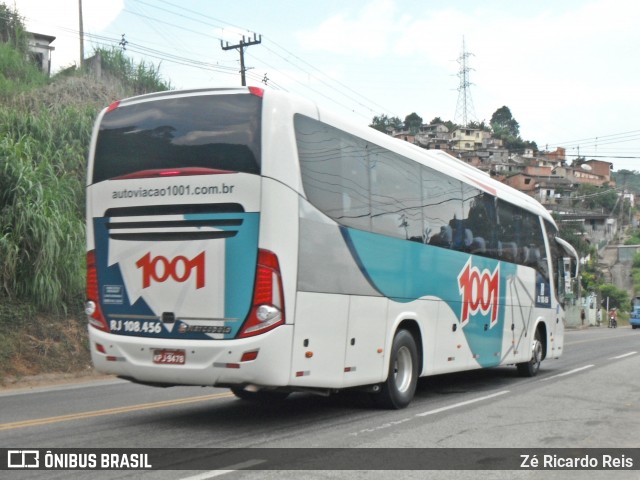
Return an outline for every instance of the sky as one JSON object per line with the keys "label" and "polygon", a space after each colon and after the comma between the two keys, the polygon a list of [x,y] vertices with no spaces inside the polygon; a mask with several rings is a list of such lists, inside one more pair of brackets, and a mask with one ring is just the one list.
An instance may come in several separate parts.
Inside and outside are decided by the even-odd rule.
{"label": "sky", "polygon": [[385,114],[403,119],[414,111],[427,123],[436,117],[462,123],[462,111],[457,108],[461,83],[460,74],[464,40],[469,85],[467,119],[488,122],[495,111],[506,105],[519,125],[522,139],[536,142],[539,149],[552,151],[565,146],[569,161],[579,155],[613,163],[615,169],[640,170],[640,65],[636,53],[640,45],[640,2],[633,0],[452,0],[444,2],[433,0],[271,0],[236,2],[220,0],[3,0],[7,5],[16,7],[30,31],[54,36],[53,71],[79,62],[79,2],[82,6],[86,57],[97,47],[118,48],[124,34],[126,55],[159,67],[161,77],[175,88],[240,86],[239,51],[222,49],[222,45],[237,45],[242,37],[262,42],[244,49],[248,85],[261,85],[303,96],[362,124],[370,124],[374,116]]}

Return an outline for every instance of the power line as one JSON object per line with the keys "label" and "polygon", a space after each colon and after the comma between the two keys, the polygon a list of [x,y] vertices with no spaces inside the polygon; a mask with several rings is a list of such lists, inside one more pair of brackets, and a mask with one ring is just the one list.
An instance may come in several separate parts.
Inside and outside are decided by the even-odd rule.
{"label": "power line", "polygon": [[602,155],[582,154],[567,154],[564,156],[568,156],[580,158],[587,158],[585,157],[594,158],[607,158],[628,159],[640,159],[640,156],[630,156],[608,155]]}
{"label": "power line", "polygon": [[575,144],[582,144],[587,141],[598,142],[599,139],[608,139],[611,137],[616,137],[630,135],[628,134],[640,135],[640,130],[632,130],[630,131],[624,132],[605,135],[602,135],[575,140],[560,142],[554,142],[550,144],[555,145],[562,145],[567,146]]}
{"label": "power line", "polygon": [[[318,80],[321,84],[345,97],[349,100],[375,114],[379,112],[362,102],[354,99],[354,95],[377,107],[382,108],[383,111],[389,112],[389,109],[382,107],[341,82],[326,75],[325,73],[273,41],[270,42],[275,46],[285,52],[287,56],[286,57],[264,44],[265,49],[306,74]],[[188,12],[203,18],[217,22],[213,24],[188,16],[183,13],[179,13],[139,0],[135,1],[166,12],[174,14],[180,17],[212,27],[225,28],[224,25],[230,26],[239,30],[250,32],[245,28],[214,17],[209,16],[193,10],[179,6],[165,0],[157,0],[164,4],[180,10]],[[291,58],[303,63],[310,68],[327,78],[332,82],[349,91],[351,93],[345,93],[339,89],[330,85],[328,82],[309,72],[291,60]],[[192,29],[187,29],[181,26],[162,21],[148,16],[140,15],[152,21],[158,21],[175,26],[177,28],[184,29],[194,33]],[[318,93],[318,91],[294,79],[291,79],[303,87]],[[325,96],[329,100],[345,108],[349,108],[342,104],[336,101],[333,97]],[[252,57],[269,66],[260,56],[253,55]],[[221,40],[217,37],[195,32],[196,33]],[[291,78],[291,77],[276,69],[280,74]],[[269,39],[265,35],[265,40]]]}

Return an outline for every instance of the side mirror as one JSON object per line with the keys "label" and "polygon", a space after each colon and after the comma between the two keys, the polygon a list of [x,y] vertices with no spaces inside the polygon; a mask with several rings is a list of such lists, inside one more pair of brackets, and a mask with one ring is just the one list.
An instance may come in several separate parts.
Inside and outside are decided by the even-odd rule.
{"label": "side mirror", "polygon": [[565,271],[569,272],[572,278],[577,278],[579,273],[579,258],[577,253],[574,247],[568,242],[560,238],[556,237],[555,239],[559,247],[565,262]]}

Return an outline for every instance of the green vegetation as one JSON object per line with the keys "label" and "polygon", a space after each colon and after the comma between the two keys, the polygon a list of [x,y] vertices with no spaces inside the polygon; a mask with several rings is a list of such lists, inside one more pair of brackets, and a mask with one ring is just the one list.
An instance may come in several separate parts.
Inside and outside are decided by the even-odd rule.
{"label": "green vegetation", "polygon": [[580,184],[576,190],[574,204],[574,206],[592,210],[602,211],[611,214],[619,203],[619,198],[616,190],[608,186],[599,187],[599,186],[587,184]]}
{"label": "green vegetation", "polygon": [[[582,227],[569,222],[558,222],[560,237],[566,240],[572,244],[581,258],[590,258],[590,260],[581,266],[580,273],[582,292],[596,292],[601,300],[609,297],[609,304],[610,308],[616,307],[621,312],[626,312],[630,310],[630,298],[628,292],[619,288],[612,284],[605,283],[602,273],[597,263],[598,254],[597,249],[584,240],[584,233]],[[637,257],[637,274],[635,269],[633,271],[634,281],[637,275],[638,282],[634,288],[635,291],[640,291],[640,255]],[[634,268],[636,266],[636,262],[634,261]]]}
{"label": "green vegetation", "polygon": [[131,59],[125,56],[121,49],[113,47],[110,49],[98,49],[94,51],[94,55],[99,55],[102,60],[102,67],[103,71],[112,76],[116,77],[128,91],[128,95],[139,95],[153,92],[169,90],[172,88],[169,82],[165,82],[162,78],[159,72],[159,68],[150,63],[142,62],[137,64]]}
{"label": "green vegetation", "polygon": [[0,43],[0,65],[2,65],[0,72],[0,95],[5,99],[32,88],[45,85],[47,80],[33,64],[24,61],[24,55],[16,50],[8,44]]}
{"label": "green vegetation", "polygon": [[630,237],[625,240],[624,243],[626,245],[640,245],[640,229],[630,229],[629,233]]}
{"label": "green vegetation", "polygon": [[423,121],[422,117],[421,117],[414,112],[405,117],[404,125],[409,131],[413,135],[418,134],[419,130],[422,125]]}
{"label": "green vegetation", "polygon": [[638,194],[640,193],[640,172],[633,170],[622,169],[611,173],[614,181],[615,181],[616,185],[624,187],[628,191]]}
{"label": "green vegetation", "polygon": [[389,117],[385,114],[382,115],[374,117],[371,124],[369,126],[381,132],[386,133],[391,133],[392,130],[398,130],[402,128],[403,124],[399,117]]}
{"label": "green vegetation", "polygon": [[88,362],[85,334],[86,322],[81,313],[84,298],[85,268],[84,190],[86,157],[94,121],[99,110],[117,98],[168,89],[170,85],[162,80],[156,67],[144,63],[137,65],[116,49],[95,51],[102,59],[102,80],[95,80],[93,72],[70,69],[52,79],[41,73],[27,54],[27,42],[22,21],[17,13],[0,3],[0,368],[0,383],[4,375],[37,373],[24,366],[45,362],[45,370],[64,371],[78,367],[66,354],[70,351],[79,364]]}
{"label": "green vegetation", "polygon": [[24,27],[24,23],[22,18],[17,11],[9,7],[5,3],[0,3],[0,43],[6,44],[23,56],[28,55],[28,38]]}
{"label": "green vegetation", "polygon": [[589,244],[585,239],[586,238],[583,223],[563,222],[560,216],[555,213],[551,213],[559,229],[559,234],[561,238],[569,242],[576,250],[580,257],[585,257],[591,254],[594,259],[596,256],[596,249]]}
{"label": "green vegetation", "polygon": [[[538,149],[536,143],[531,141],[524,141],[519,134],[519,124],[512,115],[508,107],[504,106],[494,112],[489,127],[485,122],[471,121],[463,128],[476,129],[484,131],[491,132],[495,138],[502,140],[505,147],[512,151],[516,152],[523,153],[525,149],[530,148],[537,152]],[[412,134],[417,134],[422,123],[422,119],[417,113],[413,112],[405,117],[404,123],[397,117],[389,117],[384,114],[378,116],[374,116],[369,126],[384,133],[390,133],[394,130],[406,129]],[[429,124],[445,124],[451,133],[462,126],[449,121],[444,121],[439,117],[435,117]]]}
{"label": "green vegetation", "polygon": [[599,286],[600,298],[605,299],[605,306],[606,304],[606,299],[609,298],[609,308],[616,308],[622,312],[628,312],[630,309],[630,298],[628,292],[617,287],[611,284],[603,284]]}

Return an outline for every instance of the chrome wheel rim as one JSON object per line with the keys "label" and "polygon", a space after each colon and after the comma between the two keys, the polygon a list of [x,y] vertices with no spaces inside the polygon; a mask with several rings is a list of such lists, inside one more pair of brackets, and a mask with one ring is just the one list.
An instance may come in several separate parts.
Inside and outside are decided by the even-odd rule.
{"label": "chrome wheel rim", "polygon": [[538,370],[542,360],[542,345],[537,339],[534,344],[533,354],[532,361],[532,365],[536,371]]}
{"label": "chrome wheel rim", "polygon": [[400,392],[406,392],[409,388],[411,384],[413,373],[411,353],[408,347],[403,346],[398,350],[394,364],[394,376],[396,388]]}

